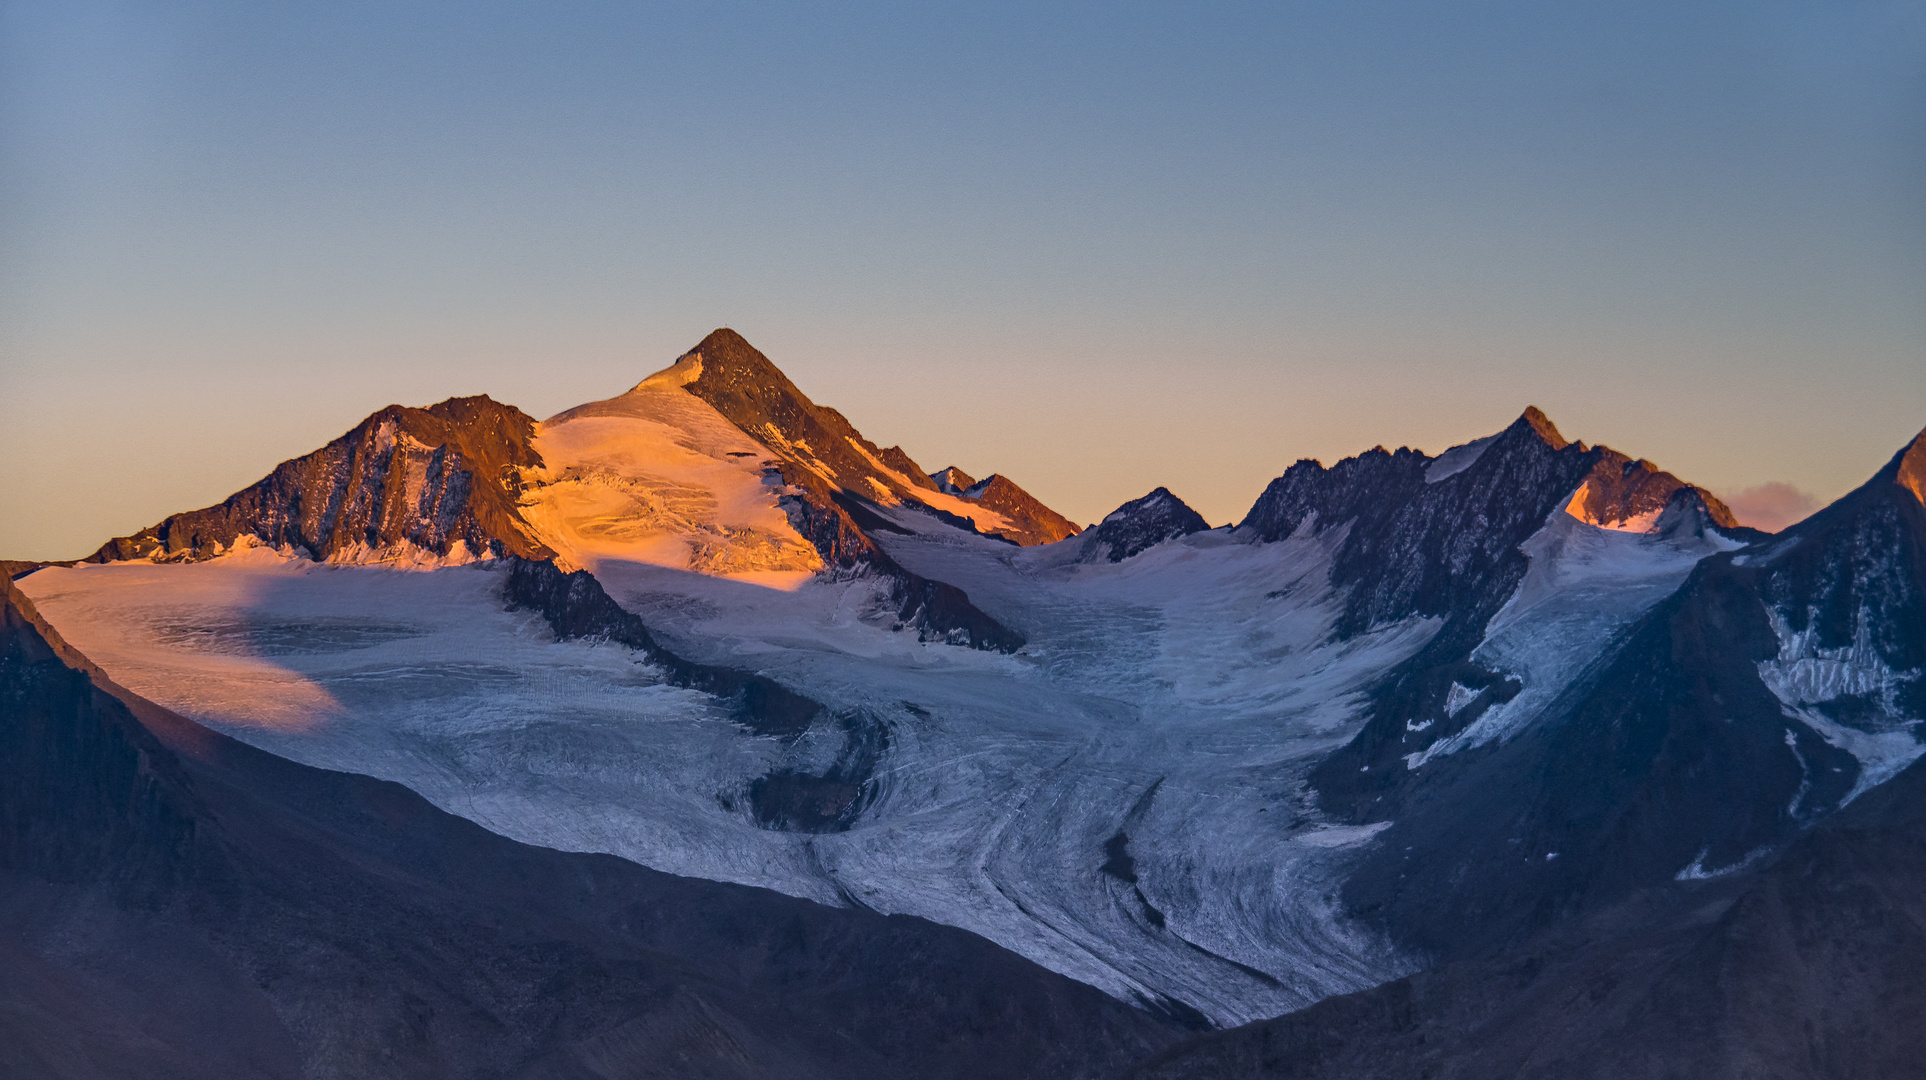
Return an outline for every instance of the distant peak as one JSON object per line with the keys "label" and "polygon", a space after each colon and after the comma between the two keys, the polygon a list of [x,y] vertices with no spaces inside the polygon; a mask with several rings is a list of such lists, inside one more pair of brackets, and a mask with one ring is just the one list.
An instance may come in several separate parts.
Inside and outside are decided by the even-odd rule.
{"label": "distant peak", "polygon": [[958,468],[952,465],[938,472],[929,474],[939,490],[951,494],[960,494],[976,486],[978,482]]}
{"label": "distant peak", "polygon": [[1536,406],[1528,405],[1512,427],[1516,428],[1522,426],[1534,432],[1554,450],[1562,449],[1570,444],[1570,440],[1564,438],[1549,418]]}

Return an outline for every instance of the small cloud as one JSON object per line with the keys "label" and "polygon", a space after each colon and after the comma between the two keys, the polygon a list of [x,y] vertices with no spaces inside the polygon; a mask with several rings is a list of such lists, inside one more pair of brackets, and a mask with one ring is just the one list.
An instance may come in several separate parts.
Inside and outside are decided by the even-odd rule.
{"label": "small cloud", "polygon": [[1817,497],[1784,482],[1771,482],[1742,490],[1722,498],[1741,524],[1771,532],[1776,532],[1803,519],[1819,508],[1821,504]]}

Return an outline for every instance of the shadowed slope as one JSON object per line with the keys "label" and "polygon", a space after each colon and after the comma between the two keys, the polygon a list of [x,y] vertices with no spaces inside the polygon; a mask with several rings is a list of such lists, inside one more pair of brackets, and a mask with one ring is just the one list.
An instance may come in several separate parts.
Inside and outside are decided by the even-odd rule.
{"label": "shadowed slope", "polygon": [[1481,961],[1459,963],[1179,1046],[1134,1074],[1142,1080],[1292,1078],[1296,1080],[1471,1080],[1495,1075],[1530,1080],[1639,1080],[1683,1076],[1720,1080],[1764,1077],[1798,1080],[1915,1075],[1926,1050],[1926,904],[1926,764],[1918,764],[1805,835],[1769,865],[1721,880],[1667,886]]}
{"label": "shadowed slope", "polygon": [[907,918],[834,910],[759,890],[672,877],[604,856],[565,854],[513,843],[439,811],[398,785],[295,765],[203,729],[105,683],[57,639],[9,582],[0,621],[0,907],[0,1072],[50,1077],[381,1076],[463,1077],[1104,1075],[1170,1037],[1160,1022],[962,932]]}
{"label": "shadowed slope", "polygon": [[[1357,803],[1360,816],[1393,823],[1344,891],[1348,905],[1414,947],[1448,958],[1481,955],[1524,933],[1668,880],[1728,872],[1783,848],[1808,827],[1894,775],[1926,750],[1926,724],[1926,508],[1899,479],[1905,451],[1868,483],[1784,533],[1701,561],[1677,591],[1625,630],[1539,719],[1513,737],[1429,761],[1376,788],[1371,801]],[[1321,767],[1338,792],[1374,791],[1345,774],[1346,754]],[[1392,771],[1394,742],[1373,763],[1373,771]]]}

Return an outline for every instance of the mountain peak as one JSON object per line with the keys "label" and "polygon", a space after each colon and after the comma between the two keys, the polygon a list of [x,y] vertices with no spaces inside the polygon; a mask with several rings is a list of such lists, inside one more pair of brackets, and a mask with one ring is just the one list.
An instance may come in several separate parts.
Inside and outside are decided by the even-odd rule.
{"label": "mountain peak", "polygon": [[937,489],[947,494],[960,495],[965,491],[976,486],[977,480],[953,465],[938,472],[929,474]]}
{"label": "mountain peak", "polygon": [[1208,530],[1207,522],[1166,488],[1160,486],[1145,496],[1122,505],[1088,533],[1082,544],[1081,562],[1120,562],[1166,540]]}
{"label": "mountain peak", "polygon": [[[979,504],[1003,516],[1012,526],[993,534],[1023,546],[1052,543],[1074,535],[1081,531],[1077,525],[1046,506],[1010,479],[1000,474],[992,474],[984,479],[970,484],[955,493],[960,497]],[[952,468],[944,473],[958,479],[969,479]]]}
{"label": "mountain peak", "polygon": [[1525,428],[1533,432],[1555,450],[1561,449],[1570,444],[1570,440],[1564,438],[1550,419],[1536,406],[1528,405],[1518,419],[1511,425],[1511,429]]}
{"label": "mountain peak", "polygon": [[631,393],[650,387],[686,387],[703,380],[710,384],[781,388],[799,394],[783,373],[764,355],[733,329],[723,327],[713,331],[669,366],[648,376],[632,389]]}
{"label": "mountain peak", "polygon": [[774,365],[739,333],[728,327],[714,329],[691,350],[690,354],[700,354],[715,364],[724,367],[762,367],[774,370]]}

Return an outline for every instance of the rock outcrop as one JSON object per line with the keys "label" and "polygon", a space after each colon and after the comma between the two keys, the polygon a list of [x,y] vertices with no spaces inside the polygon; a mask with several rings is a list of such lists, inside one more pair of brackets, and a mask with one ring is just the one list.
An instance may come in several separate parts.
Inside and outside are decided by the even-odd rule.
{"label": "rock outcrop", "polygon": [[266,478],[213,507],[175,515],[140,533],[109,541],[90,558],[98,562],[150,557],[162,561],[207,559],[246,542],[296,550],[320,561],[378,561],[400,557],[488,558],[509,555],[544,559],[554,554],[532,537],[518,510],[519,469],[540,463],[529,443],[535,422],[517,409],[481,396],[449,399],[422,410],[395,405],[380,410],[317,452],[282,463]]}
{"label": "rock outcrop", "polygon": [[1165,488],[1158,487],[1147,495],[1122,505],[1085,534],[1079,561],[1088,562],[1102,561],[1120,562],[1164,541],[1206,530],[1210,527],[1203,518]]}

